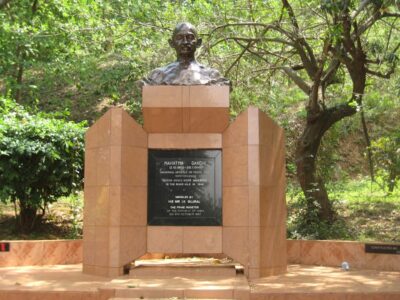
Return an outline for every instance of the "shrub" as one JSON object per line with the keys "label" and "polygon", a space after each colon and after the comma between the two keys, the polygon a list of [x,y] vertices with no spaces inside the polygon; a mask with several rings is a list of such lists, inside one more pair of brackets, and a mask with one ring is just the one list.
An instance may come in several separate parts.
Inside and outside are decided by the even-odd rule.
{"label": "shrub", "polygon": [[84,136],[85,128],[83,123],[78,124],[61,119],[54,115],[43,114],[39,113],[35,114],[30,113],[12,100],[0,97],[0,198],[2,202],[11,201],[15,204],[16,210],[17,229],[26,232],[32,231],[36,223],[44,214],[47,204],[56,201],[59,197],[68,195],[82,188],[83,170]]}
{"label": "shrub", "polygon": [[381,137],[371,142],[371,148],[373,155],[375,168],[377,172],[377,181],[382,180],[383,185],[387,185],[388,193],[392,193],[397,185],[397,181],[399,180],[400,176],[400,130],[396,131],[385,136]]}
{"label": "shrub", "polygon": [[[319,212],[318,203],[314,203],[314,207],[311,207],[299,190],[291,188],[289,191],[289,197],[292,200],[288,202],[287,234],[289,239],[312,239],[316,240],[337,239],[353,239],[353,234],[346,224],[343,218],[341,218],[337,213],[333,222],[329,223],[319,219]],[[337,203],[333,202],[333,208],[335,212],[337,211],[336,204]]]}

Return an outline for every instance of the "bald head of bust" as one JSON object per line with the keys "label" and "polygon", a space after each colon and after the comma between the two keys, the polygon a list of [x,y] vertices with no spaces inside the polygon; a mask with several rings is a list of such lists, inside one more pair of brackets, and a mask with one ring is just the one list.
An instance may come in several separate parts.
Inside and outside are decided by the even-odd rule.
{"label": "bald head of bust", "polygon": [[175,28],[169,41],[170,46],[175,49],[177,57],[177,61],[188,64],[192,61],[195,61],[195,52],[197,48],[201,46],[202,40],[198,36],[197,32],[194,26],[189,23],[185,22],[183,23],[179,23]]}
{"label": "bald head of bust", "polygon": [[204,66],[196,61],[195,56],[196,49],[201,46],[202,40],[198,36],[197,31],[193,25],[187,22],[183,22],[176,25],[171,37],[168,41],[170,46],[175,50],[177,58],[175,62],[171,63],[166,66],[158,68],[152,71],[148,77],[143,80],[143,83],[149,85],[229,85],[229,81],[225,78],[222,77],[218,70]]}

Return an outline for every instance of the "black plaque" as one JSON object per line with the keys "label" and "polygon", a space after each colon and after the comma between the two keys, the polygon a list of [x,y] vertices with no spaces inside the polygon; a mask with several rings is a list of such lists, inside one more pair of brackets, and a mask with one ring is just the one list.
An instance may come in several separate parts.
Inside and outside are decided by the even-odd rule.
{"label": "black plaque", "polygon": [[209,226],[222,225],[221,166],[221,150],[149,150],[148,205],[148,225],[189,226]]}
{"label": "black plaque", "polygon": [[400,245],[380,244],[365,244],[365,252],[367,253],[371,253],[390,254],[400,254]]}

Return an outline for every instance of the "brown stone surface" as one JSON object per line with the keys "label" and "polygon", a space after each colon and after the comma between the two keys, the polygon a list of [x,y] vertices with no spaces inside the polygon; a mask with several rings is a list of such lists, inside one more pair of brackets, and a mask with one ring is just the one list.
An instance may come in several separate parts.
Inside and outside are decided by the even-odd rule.
{"label": "brown stone surface", "polygon": [[251,278],[255,278],[265,275],[275,275],[285,271],[286,267],[286,229],[285,224],[286,216],[285,193],[284,139],[283,130],[256,108],[250,107],[231,124],[223,134],[223,174],[224,204],[223,217],[224,221],[223,252],[237,260],[245,266],[247,275]]}
{"label": "brown stone surface", "polygon": [[[251,270],[252,268],[259,269],[260,269],[261,261],[261,227],[249,227],[248,229],[249,241],[249,245],[251,245],[249,248],[249,264],[248,268]],[[255,278],[252,276],[250,276],[250,278]]]}
{"label": "brown stone surface", "polygon": [[121,193],[121,208],[118,216],[115,225],[119,219],[120,226],[146,226],[147,222],[147,186],[127,186],[122,188],[118,188]]}
{"label": "brown stone surface", "polygon": [[[224,253],[244,265],[247,275],[276,274],[286,268],[285,213],[284,138],[283,131],[269,118],[252,106],[229,126],[229,87],[180,87],[154,86],[143,89],[143,102],[144,128],[149,135],[127,114],[121,109],[112,109],[88,130],[86,149],[84,232],[84,270],[96,274],[119,274],[124,264],[146,252],[163,253]],[[223,147],[223,227],[179,227],[147,226],[147,178],[148,148],[161,149],[214,149]]]}
{"label": "brown stone surface", "polygon": [[206,107],[212,108],[221,107],[229,107],[229,86],[203,86],[200,85],[196,86],[190,86],[190,102],[189,107],[199,107],[201,108]]}
{"label": "brown stone surface", "polygon": [[190,108],[189,113],[189,132],[196,133],[221,133],[226,129],[229,124],[229,107],[218,107],[216,108]]}
{"label": "brown stone surface", "polygon": [[249,187],[243,186],[226,186],[223,190],[223,222],[224,226],[232,227],[233,226],[247,226],[249,222],[249,203],[248,199],[249,195]]}
{"label": "brown stone surface", "polygon": [[249,243],[249,232],[248,227],[233,227],[223,226],[223,253],[227,255],[243,265],[248,267],[250,255],[249,251],[249,247],[253,247]]}
{"label": "brown stone surface", "polygon": [[248,133],[249,135],[248,128],[248,115],[247,111],[240,114],[229,126],[223,133],[223,149],[230,148],[240,146],[248,146]]}
{"label": "brown stone surface", "polygon": [[[248,185],[251,186],[259,186],[261,185],[263,181],[260,177],[260,170],[263,166],[260,165],[261,156],[260,151],[260,147],[257,145],[249,145],[248,148],[248,160],[247,164],[248,170]],[[250,127],[249,130],[250,132]]]}
{"label": "brown stone surface", "polygon": [[86,133],[85,138],[86,145],[85,146],[86,150],[93,148],[98,148],[106,145],[110,145],[111,137],[111,115],[113,110],[109,110],[94,124],[90,127]]}
{"label": "brown stone surface", "polygon": [[286,214],[285,191],[285,187],[282,183],[281,187],[277,185],[269,187],[260,186],[260,197],[259,201],[260,211],[260,226],[271,227],[273,226],[278,227],[285,226],[286,220]]}
{"label": "brown stone surface", "polygon": [[[183,101],[188,102],[189,100],[188,93],[189,87],[177,86],[144,86],[142,92],[142,100],[143,98],[142,107],[147,108],[151,107],[153,108],[182,107]],[[183,100],[183,95],[186,95],[185,100]]]}
{"label": "brown stone surface", "polygon": [[203,86],[199,85],[197,86],[147,86],[143,87],[143,97],[142,108],[168,108],[176,107],[174,108],[187,107],[199,107],[203,108],[206,107],[210,108],[225,107],[229,107],[229,86]]}
{"label": "brown stone surface", "polygon": [[114,276],[122,274],[122,266],[146,252],[146,235],[147,187],[147,134],[126,112],[119,108],[112,108],[90,128],[86,135],[85,174],[85,191],[83,256],[84,272],[104,276]]}
{"label": "brown stone surface", "polygon": [[27,265],[39,265],[62,264],[74,264],[82,262],[82,241],[78,240],[56,240],[52,241],[1,241],[10,243],[10,252],[0,252],[0,267],[22,266]]}
{"label": "brown stone surface", "polygon": [[148,153],[147,149],[143,148],[133,147],[123,147],[122,150],[120,165],[121,163],[121,180],[119,185],[124,186],[147,186],[147,171],[148,157]]}
{"label": "brown stone surface", "polygon": [[211,133],[207,134],[197,133],[170,134],[159,134],[155,133],[153,134],[149,134],[148,143],[148,148],[151,149],[205,149],[222,148],[222,135],[218,133]]}
{"label": "brown stone surface", "polygon": [[288,261],[291,263],[297,263],[313,265],[335,266],[336,267],[340,266],[343,261],[348,261],[350,268],[394,271],[400,271],[400,260],[398,255],[388,254],[383,254],[365,253],[365,244],[360,242],[342,241],[316,241],[294,240],[287,240],[288,250]]}
{"label": "brown stone surface", "polygon": [[223,147],[223,187],[246,186],[248,185],[248,146],[240,146],[236,147]]}
{"label": "brown stone surface", "polygon": [[260,239],[261,253],[260,268],[272,268],[286,268],[287,261],[286,248],[286,226],[276,227],[275,225],[271,227],[260,227]]}
{"label": "brown stone surface", "polygon": [[221,133],[225,130],[229,123],[229,87],[225,86],[146,86],[143,90],[143,109],[144,129],[149,133]]}
{"label": "brown stone surface", "polygon": [[183,228],[183,253],[222,253],[222,227],[213,227],[209,226],[195,227],[188,226]]}
{"label": "brown stone surface", "polygon": [[177,227],[159,226],[147,226],[147,252],[154,253],[183,253],[183,227],[175,226]]}
{"label": "brown stone surface", "polygon": [[145,108],[145,106],[142,110],[143,114],[144,124],[144,128],[146,132],[151,133],[183,133],[183,113],[182,108]]}
{"label": "brown stone surface", "polygon": [[119,253],[120,257],[119,262],[125,264],[128,262],[130,262],[146,253],[147,243],[147,230],[146,226],[124,226],[120,228],[121,240],[119,248]]}
{"label": "brown stone surface", "polygon": [[[178,297],[183,298],[232,299],[247,300],[251,299],[282,300],[302,299],[325,300],[396,300],[400,298],[400,273],[362,270],[345,272],[337,268],[295,265],[290,265],[286,274],[252,280],[248,282],[244,276],[229,277],[211,276],[193,278],[150,276],[132,279],[125,276],[108,278],[83,274],[81,265],[57,265],[37,267],[33,266],[25,267],[0,268],[0,300],[35,299],[51,300],[55,299],[94,300],[107,300],[113,297],[128,298],[165,298]],[[107,270],[99,267],[96,271],[100,274]],[[250,269],[252,273],[262,273],[262,270]]]}

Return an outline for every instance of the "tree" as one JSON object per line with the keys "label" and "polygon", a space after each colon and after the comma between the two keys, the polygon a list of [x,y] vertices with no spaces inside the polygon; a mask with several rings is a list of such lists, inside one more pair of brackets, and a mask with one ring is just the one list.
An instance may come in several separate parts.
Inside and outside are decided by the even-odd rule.
{"label": "tree", "polygon": [[26,72],[34,66],[47,65],[46,71],[51,68],[51,62],[58,61],[58,68],[71,61],[77,52],[85,52],[87,46],[93,52],[98,52],[101,47],[101,43],[91,43],[105,34],[100,21],[97,17],[100,13],[98,4],[94,1],[89,1],[86,5],[78,4],[74,1],[53,1],[31,0],[22,0],[18,1],[0,1],[0,18],[2,25],[0,29],[0,42],[2,46],[0,50],[0,87],[6,96],[11,90],[13,98],[19,103],[23,102],[24,96],[35,98],[35,90],[37,86],[24,82]]}
{"label": "tree", "polygon": [[[307,96],[306,107],[306,118],[303,131],[297,142],[295,154],[298,180],[305,196],[308,210],[318,210],[320,219],[330,223],[336,218],[323,179],[317,172],[317,156],[323,136],[332,126],[344,118],[354,115],[357,111],[361,112],[366,139],[369,147],[369,139],[363,114],[363,98],[369,77],[389,78],[394,73],[397,61],[396,53],[399,49],[398,34],[391,19],[397,20],[400,16],[395,1],[369,1],[329,0],[308,2],[281,0],[281,14],[273,22],[262,22],[262,18],[245,22],[226,23],[215,28],[211,33],[217,40],[214,44],[235,42],[242,50],[234,64],[245,58],[243,54],[248,53],[256,57],[272,71],[281,70]],[[350,90],[344,83],[350,81]],[[375,39],[376,35],[380,35],[380,39]],[[373,43],[379,47],[372,48]],[[381,26],[375,26],[379,21]]]}
{"label": "tree", "polygon": [[[33,230],[37,222],[44,214],[47,204],[55,201],[62,196],[69,196],[72,192],[82,189],[83,167],[84,135],[85,128],[83,123],[77,124],[43,114],[30,114],[12,100],[1,97],[0,102],[0,201],[4,202],[11,201],[16,206],[17,229],[27,233]],[[41,208],[42,214],[37,214]]]}

